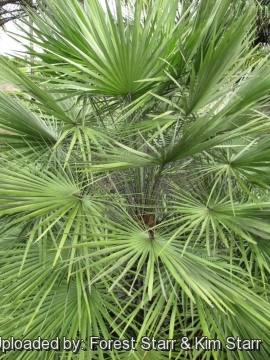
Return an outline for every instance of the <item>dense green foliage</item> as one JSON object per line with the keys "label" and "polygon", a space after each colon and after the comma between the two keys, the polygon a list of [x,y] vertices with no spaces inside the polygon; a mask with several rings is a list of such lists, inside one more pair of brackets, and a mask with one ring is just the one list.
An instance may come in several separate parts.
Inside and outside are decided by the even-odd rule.
{"label": "dense green foliage", "polygon": [[[105,10],[97,0],[86,0],[82,6],[75,0],[48,0],[38,15],[29,9],[30,23],[34,23],[34,35],[25,30],[24,36],[40,48],[37,52],[27,48],[35,57],[35,74],[27,75],[4,57],[0,59],[0,77],[19,88],[24,95],[23,99],[0,92],[0,95],[0,142],[0,292],[0,337],[26,339],[66,337],[85,340],[84,349],[75,354],[70,351],[8,351],[0,359],[153,359],[264,360],[270,357],[270,306],[269,302],[270,238],[270,153],[269,108],[270,68],[268,58],[255,56],[254,42],[256,11],[255,3],[220,0],[183,1],[182,7],[174,0],[149,0],[146,8],[141,1],[122,3],[116,0],[114,9],[107,5]],[[89,349],[88,339],[91,335],[106,339],[137,339],[137,351]],[[192,339],[203,336],[222,341],[221,350],[179,349],[182,336]],[[141,336],[178,340],[176,348],[170,351],[143,351],[140,346]],[[225,346],[227,336],[263,340],[260,351],[227,350]]]}

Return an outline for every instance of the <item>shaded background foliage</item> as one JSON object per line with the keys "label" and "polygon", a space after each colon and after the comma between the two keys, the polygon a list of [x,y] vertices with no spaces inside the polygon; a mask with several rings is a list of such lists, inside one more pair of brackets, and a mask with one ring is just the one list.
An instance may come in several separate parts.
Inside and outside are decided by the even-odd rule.
{"label": "shaded background foliage", "polygon": [[34,6],[32,0],[0,0],[0,26],[4,26],[7,22],[18,19],[19,18],[26,15],[25,10],[24,11],[25,6]]}

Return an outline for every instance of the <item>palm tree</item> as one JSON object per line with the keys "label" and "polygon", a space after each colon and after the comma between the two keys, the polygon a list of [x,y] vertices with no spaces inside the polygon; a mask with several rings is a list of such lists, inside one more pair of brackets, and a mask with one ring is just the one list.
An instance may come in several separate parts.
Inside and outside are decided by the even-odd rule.
{"label": "palm tree", "polygon": [[[87,0],[82,6],[75,0],[48,0],[38,13],[29,9],[30,22],[34,23],[33,36],[26,29],[24,36],[37,50],[25,47],[34,57],[35,73],[27,75],[7,60],[1,59],[0,76],[20,89],[21,95],[0,94],[0,166],[0,264],[1,314],[0,327],[2,359],[126,359],[241,359],[268,360],[270,353],[269,334],[270,318],[269,291],[270,245],[269,162],[270,158],[268,105],[270,82],[269,64],[265,57],[253,62],[256,11],[254,3],[220,0],[183,1],[180,7],[175,0],[150,0],[145,8],[143,1],[104,3],[98,0]],[[100,339],[115,340],[108,343]]]}
{"label": "palm tree", "polygon": [[16,20],[20,18],[21,16],[25,16],[25,12],[24,8],[27,4],[27,6],[35,7],[35,3],[32,2],[32,0],[0,0],[0,27],[4,27],[4,25],[10,21]]}

